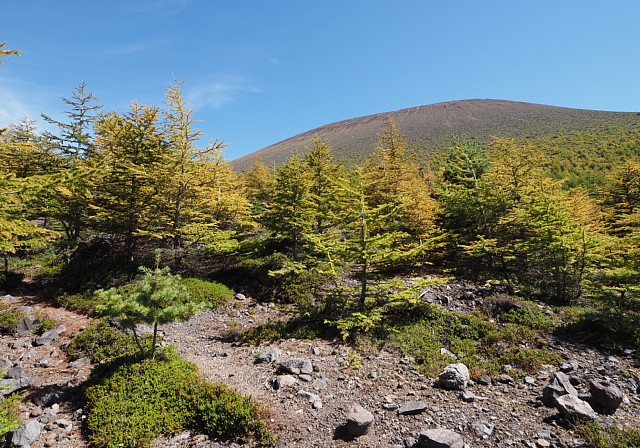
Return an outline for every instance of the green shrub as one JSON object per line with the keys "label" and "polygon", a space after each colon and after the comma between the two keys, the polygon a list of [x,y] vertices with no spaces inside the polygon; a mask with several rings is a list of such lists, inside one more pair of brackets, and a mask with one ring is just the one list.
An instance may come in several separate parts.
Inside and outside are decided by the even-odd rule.
{"label": "green shrub", "polygon": [[576,432],[584,438],[589,448],[640,448],[640,429],[620,429],[615,426],[604,427],[594,422],[583,422],[575,428]]}
{"label": "green shrub", "polygon": [[7,434],[11,431],[18,429],[20,425],[19,414],[19,408],[20,396],[17,394],[13,394],[0,401],[0,441],[4,441]]}
{"label": "green shrub", "polygon": [[24,318],[26,314],[22,311],[17,309],[6,309],[0,312],[0,333],[5,334],[13,334],[16,330],[17,327]]}
{"label": "green shrub", "polygon": [[55,319],[43,313],[37,313],[35,317],[36,319],[36,326],[34,330],[35,334],[41,335],[45,332],[50,330],[56,327],[57,323]]}
{"label": "green shrub", "polygon": [[224,285],[216,282],[212,282],[196,278],[182,278],[181,283],[187,288],[191,301],[198,303],[207,302],[214,308],[222,305],[229,301],[229,299],[233,297],[233,291]]}
{"label": "green shrub", "polygon": [[[115,327],[109,324],[107,319],[103,319],[98,322],[90,326],[73,338],[68,345],[67,352],[72,359],[76,359],[85,356],[91,358],[93,362],[98,363],[104,361],[109,361],[119,357],[133,356],[139,350],[132,334],[127,334]],[[147,335],[143,337],[145,343],[150,343],[151,337]]]}
{"label": "green shrub", "polygon": [[197,366],[184,360],[172,350],[164,350],[157,359],[147,358],[140,362],[127,362],[93,375],[86,393],[88,413],[87,426],[90,441],[94,446],[108,448],[149,447],[153,439],[162,434],[172,434],[187,429],[221,438],[237,438],[252,437],[261,442],[271,442],[270,433],[260,417],[260,407],[252,399],[243,397],[226,386],[207,383],[197,375]]}

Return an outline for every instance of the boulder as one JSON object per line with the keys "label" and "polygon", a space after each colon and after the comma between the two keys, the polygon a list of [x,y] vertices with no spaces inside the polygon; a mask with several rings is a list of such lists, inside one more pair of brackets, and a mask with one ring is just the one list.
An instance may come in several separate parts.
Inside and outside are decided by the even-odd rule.
{"label": "boulder", "polygon": [[439,380],[440,385],[446,389],[461,390],[465,389],[470,378],[467,366],[461,363],[449,364],[440,375]]}
{"label": "boulder", "polygon": [[576,396],[570,394],[566,394],[556,398],[556,407],[561,414],[565,417],[572,420],[596,420],[596,415],[592,408],[586,401],[582,400]]}
{"label": "boulder", "polygon": [[434,429],[422,429],[419,434],[417,445],[423,448],[464,448],[464,438],[459,434],[450,430],[442,428],[436,428]]}
{"label": "boulder", "polygon": [[555,407],[558,398],[564,395],[571,395],[577,398],[578,392],[571,383],[569,378],[564,372],[556,372],[551,380],[546,385],[543,390],[542,402],[549,407]]}
{"label": "boulder", "polygon": [[29,446],[38,440],[42,432],[44,425],[34,419],[29,420],[18,429],[12,432],[11,439],[11,447],[25,447]]}
{"label": "boulder", "polygon": [[618,408],[623,401],[624,395],[620,389],[613,385],[607,383],[596,381],[590,381],[590,394],[596,404],[604,408],[614,410]]}
{"label": "boulder", "polygon": [[278,369],[287,373],[298,375],[299,374],[313,374],[313,365],[311,361],[307,359],[297,358],[281,361],[278,365]]}
{"label": "boulder", "polygon": [[361,436],[367,434],[371,428],[374,420],[374,417],[372,413],[368,411],[359,404],[356,404],[352,406],[347,415],[347,422],[346,426],[347,432],[350,436],[355,437]]}
{"label": "boulder", "polygon": [[48,345],[55,341],[66,329],[65,327],[61,325],[56,328],[47,331],[40,336],[34,339],[33,345],[37,346],[41,346]]}
{"label": "boulder", "polygon": [[299,383],[298,382],[296,378],[290,375],[281,375],[277,376],[274,382],[274,389],[278,390],[281,389],[294,386]]}
{"label": "boulder", "polygon": [[398,415],[412,415],[419,414],[423,412],[427,409],[427,405],[421,401],[410,401],[403,404],[398,410]]}
{"label": "boulder", "polygon": [[275,362],[281,354],[281,351],[277,348],[273,348],[269,350],[268,351],[261,354],[257,357],[256,358],[254,362],[255,364],[270,363]]}

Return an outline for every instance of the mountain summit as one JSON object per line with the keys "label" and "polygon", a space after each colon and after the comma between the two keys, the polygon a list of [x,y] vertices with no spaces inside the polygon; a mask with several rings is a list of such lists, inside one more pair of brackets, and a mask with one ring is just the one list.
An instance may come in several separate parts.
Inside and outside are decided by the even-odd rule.
{"label": "mountain summit", "polygon": [[337,160],[350,164],[362,162],[375,147],[378,134],[387,126],[390,118],[395,120],[400,131],[407,140],[409,147],[424,153],[441,150],[450,143],[453,136],[465,136],[480,143],[486,142],[493,136],[528,138],[554,135],[560,132],[602,129],[624,126],[640,127],[640,116],[634,112],[616,112],[587,110],[503,100],[481,99],[469,99],[421,106],[349,119],[325,125],[297,135],[231,161],[231,165],[237,170],[248,169],[258,158],[266,165],[283,163],[295,150],[303,154],[317,136],[330,144]]}

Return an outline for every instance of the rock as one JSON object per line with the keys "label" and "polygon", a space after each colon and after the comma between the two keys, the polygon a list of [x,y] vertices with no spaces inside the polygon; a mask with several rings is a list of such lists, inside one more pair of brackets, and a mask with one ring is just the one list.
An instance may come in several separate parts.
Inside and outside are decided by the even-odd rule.
{"label": "rock", "polygon": [[317,378],[312,384],[312,388],[316,390],[321,390],[326,388],[327,386],[327,381],[321,378]]}
{"label": "rock", "polygon": [[504,374],[502,374],[498,376],[497,380],[499,383],[506,384],[510,384],[514,382],[514,380],[510,375]]}
{"label": "rock", "polygon": [[571,394],[566,394],[556,398],[556,407],[563,416],[569,419],[579,420],[583,419],[590,420],[596,420],[596,414],[588,403]]}
{"label": "rock", "polygon": [[240,301],[244,301],[246,300],[246,296],[245,295],[241,293],[238,293],[234,295],[234,299]]}
{"label": "rock", "polygon": [[87,357],[83,357],[69,363],[68,367],[72,369],[80,369],[91,364],[91,359]]}
{"label": "rock", "polygon": [[398,410],[398,415],[413,415],[418,414],[423,412],[427,409],[427,405],[421,401],[410,401],[403,404]]}
{"label": "rock", "polygon": [[313,365],[311,361],[307,359],[295,358],[280,362],[278,365],[278,369],[291,374],[309,374],[313,373]]}
{"label": "rock", "polygon": [[539,448],[546,448],[550,447],[550,443],[548,440],[542,439],[537,439],[536,442],[536,446]]}
{"label": "rock", "polygon": [[564,373],[568,373],[578,369],[579,366],[577,361],[575,360],[568,362],[564,362],[560,367],[560,371]]}
{"label": "rock", "polygon": [[422,429],[419,434],[417,445],[424,448],[464,448],[464,438],[459,434],[450,430],[442,428],[437,428],[435,429]]}
{"label": "rock", "polygon": [[278,376],[277,376],[274,382],[274,389],[278,390],[283,388],[292,387],[298,384],[298,382],[296,378],[290,375],[280,375]]}
{"label": "rock", "polygon": [[486,438],[492,434],[495,426],[494,424],[487,422],[482,422],[478,421],[473,423],[472,427],[475,433],[480,437]]}
{"label": "rock", "polygon": [[313,377],[310,375],[305,374],[302,374],[298,375],[298,377],[301,381],[308,382],[309,382],[313,381]]}
{"label": "rock", "polygon": [[376,371],[372,371],[368,373],[367,378],[371,379],[375,379],[374,380],[378,378],[378,373]]}
{"label": "rock", "polygon": [[0,358],[0,370],[8,370],[12,368],[14,364],[13,363],[13,362],[9,360],[4,358]]}
{"label": "rock", "polygon": [[347,415],[347,425],[346,423],[347,433],[351,436],[356,437],[364,435],[368,433],[374,421],[374,417],[372,413],[368,411],[359,404],[356,404],[352,406]]}
{"label": "rock", "polygon": [[51,366],[52,364],[52,358],[49,356],[44,356],[38,359],[37,359],[35,364],[37,367],[41,367],[46,368]]}
{"label": "rock", "polygon": [[256,364],[271,363],[276,361],[281,355],[281,351],[277,348],[272,348],[266,352],[262,353],[255,359],[254,363]]}
{"label": "rock", "polygon": [[445,348],[441,348],[440,350],[440,354],[446,356],[450,357],[454,359],[457,359],[457,356],[447,349]]}
{"label": "rock", "polygon": [[17,391],[25,389],[33,385],[36,379],[35,377],[25,372],[22,367],[14,367],[5,374],[5,379],[0,379],[0,394],[5,396]]}
{"label": "rock", "polygon": [[321,352],[319,348],[317,347],[312,347],[311,349],[310,347],[310,352],[312,355],[319,356],[321,355]]}
{"label": "rock", "polygon": [[440,385],[446,389],[461,390],[465,389],[469,379],[469,372],[467,366],[461,363],[449,364],[440,375],[439,380]]}
{"label": "rock", "polygon": [[11,439],[11,447],[24,447],[29,446],[38,440],[42,432],[44,425],[34,419],[29,420],[18,429],[12,432]]}
{"label": "rock", "polygon": [[36,327],[37,322],[38,323],[37,319],[33,316],[25,316],[22,320],[16,327],[16,333],[20,336],[25,336],[29,335],[33,332]]}
{"label": "rock", "polygon": [[571,395],[577,398],[578,393],[571,383],[568,376],[564,373],[560,372],[556,372],[553,377],[544,388],[543,391],[542,402],[549,407],[555,407],[557,399],[561,396],[566,395]]}
{"label": "rock", "polygon": [[464,402],[469,403],[474,402],[476,398],[476,396],[472,393],[468,391],[465,390],[460,393],[460,397]]}
{"label": "rock", "polygon": [[620,389],[613,385],[597,381],[591,381],[589,390],[592,398],[596,404],[604,408],[614,410],[618,408],[623,401],[624,395]]}
{"label": "rock", "polygon": [[485,385],[490,385],[492,382],[490,376],[486,374],[482,374],[475,380],[478,384]]}
{"label": "rock", "polygon": [[535,378],[531,376],[525,376],[524,380],[523,380],[526,385],[530,385],[531,386],[536,385],[537,382]]}
{"label": "rock", "polygon": [[305,399],[310,403],[311,403],[314,408],[319,409],[322,407],[322,403],[320,398],[321,397],[316,394],[304,390],[300,390],[296,395],[300,398]]}
{"label": "rock", "polygon": [[39,346],[48,345],[55,341],[66,329],[63,325],[62,325],[55,328],[47,331],[40,336],[34,339],[33,344],[35,346]]}

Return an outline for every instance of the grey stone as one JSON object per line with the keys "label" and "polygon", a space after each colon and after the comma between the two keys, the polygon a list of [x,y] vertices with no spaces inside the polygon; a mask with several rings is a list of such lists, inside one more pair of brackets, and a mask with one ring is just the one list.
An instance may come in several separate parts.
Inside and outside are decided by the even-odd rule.
{"label": "grey stone", "polygon": [[34,330],[38,321],[34,316],[25,316],[22,320],[16,327],[16,333],[21,336],[26,336],[31,334]]}
{"label": "grey stone", "polygon": [[498,376],[497,380],[499,383],[506,384],[510,384],[514,382],[514,380],[510,375],[504,374],[502,374]]}
{"label": "grey stone", "polygon": [[273,348],[261,354],[257,357],[254,362],[255,364],[270,363],[275,362],[281,355],[281,351],[277,348]]}
{"label": "grey stone", "polygon": [[441,386],[447,389],[461,390],[465,389],[469,380],[469,372],[467,366],[461,363],[449,364],[440,375],[439,380]]}
{"label": "grey stone", "polygon": [[12,368],[14,364],[13,363],[13,362],[9,360],[4,358],[0,358],[0,369],[3,370],[7,370]]}
{"label": "grey stone", "polygon": [[582,419],[591,420],[596,420],[596,414],[588,403],[573,395],[569,394],[565,394],[556,399],[556,407],[563,416],[569,419],[574,419],[578,420]]}
{"label": "grey stone", "polygon": [[614,410],[618,408],[623,401],[624,395],[620,389],[613,385],[597,381],[590,381],[590,393],[595,403],[604,408]]}
{"label": "grey stone", "polygon": [[484,385],[490,385],[492,381],[491,380],[490,376],[486,374],[483,374],[476,378],[476,382],[479,384]]}
{"label": "grey stone", "polygon": [[234,299],[235,299],[239,301],[244,301],[246,300],[246,296],[245,295],[241,293],[238,293],[234,295]]}
{"label": "grey stone", "polygon": [[419,434],[417,445],[423,448],[464,448],[464,438],[459,434],[450,430],[442,428],[436,428],[434,429],[422,429]]}
{"label": "grey stone", "polygon": [[91,364],[91,359],[87,357],[83,357],[73,361],[68,364],[68,367],[74,369],[78,369],[82,368]]}
{"label": "grey stone", "polygon": [[283,371],[292,374],[309,374],[313,373],[313,365],[311,361],[307,359],[295,358],[283,361],[278,364],[278,368]]}
{"label": "grey stone", "polygon": [[356,404],[352,406],[347,415],[347,425],[346,423],[347,432],[350,436],[357,437],[367,434],[371,428],[374,421],[374,417],[372,413],[368,411],[359,404]]}
{"label": "grey stone", "polygon": [[564,373],[560,372],[556,372],[553,377],[545,387],[544,386],[542,400],[545,405],[549,407],[555,407],[557,400],[560,396],[567,395],[578,396],[578,392],[571,383],[569,377]]}
{"label": "grey stone", "polygon": [[5,374],[5,378],[0,380],[0,394],[6,396],[14,392],[25,389],[33,385],[35,381],[35,377],[25,372],[22,367],[14,367]]}
{"label": "grey stone", "polygon": [[311,403],[314,408],[318,409],[322,408],[322,403],[319,395],[304,390],[301,390],[297,393],[297,397],[304,399]]}
{"label": "grey stone", "polygon": [[298,384],[298,382],[296,378],[290,375],[280,375],[278,376],[277,376],[274,382],[274,389],[278,390],[283,388],[292,387]]}
{"label": "grey stone", "polygon": [[560,367],[560,371],[564,373],[569,373],[573,371],[578,369],[579,365],[577,361],[573,360],[569,362],[564,362]]}
{"label": "grey stone", "polygon": [[297,376],[302,381],[307,382],[311,382],[313,379],[314,378],[310,375],[305,374],[301,374]]}
{"label": "grey stone", "polygon": [[41,434],[44,427],[44,425],[34,419],[29,420],[18,429],[12,432],[11,441],[11,447],[25,447],[30,445],[37,441]]}
{"label": "grey stone", "polygon": [[33,345],[38,346],[48,345],[55,341],[66,329],[63,325],[47,331],[33,341]]}
{"label": "grey stone", "polygon": [[495,426],[494,424],[487,422],[483,422],[477,421],[472,424],[472,427],[475,433],[480,437],[486,438],[492,434]]}
{"label": "grey stone", "polygon": [[465,390],[460,393],[460,397],[464,402],[469,403],[474,402],[476,398],[476,396],[471,392]]}
{"label": "grey stone", "polygon": [[326,388],[327,386],[327,381],[321,378],[319,378],[315,380],[314,381],[312,384],[313,389],[317,390],[321,390]]}
{"label": "grey stone", "polygon": [[413,415],[418,414],[423,412],[427,409],[427,405],[421,401],[410,401],[403,404],[398,410],[398,414],[403,415]]}
{"label": "grey stone", "polygon": [[536,385],[537,382],[535,378],[531,376],[525,376],[524,380],[524,383],[531,386]]}

